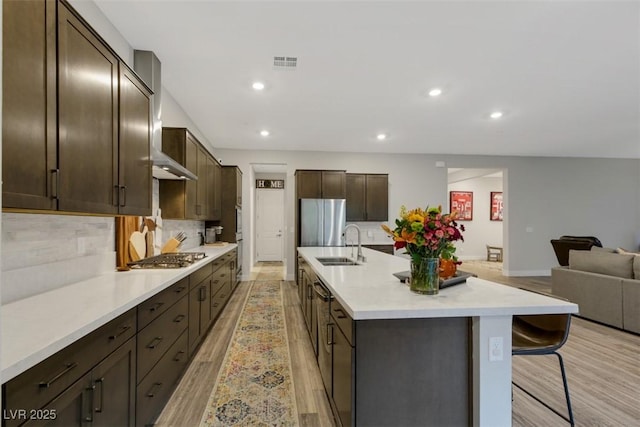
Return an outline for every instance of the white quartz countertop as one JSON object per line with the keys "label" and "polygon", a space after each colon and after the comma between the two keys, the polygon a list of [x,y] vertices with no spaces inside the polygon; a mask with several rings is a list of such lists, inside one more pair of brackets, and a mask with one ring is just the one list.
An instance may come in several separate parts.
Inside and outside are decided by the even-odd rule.
{"label": "white quartz countertop", "polygon": [[237,244],[230,244],[223,247],[203,246],[189,250],[188,252],[205,252],[207,257],[185,268],[173,269],[140,269],[123,272],[115,271],[57,289],[7,304],[2,306],[1,315],[1,338],[0,361],[2,383],[6,382],[82,337],[93,331],[222,255],[236,248]]}
{"label": "white quartz countertop", "polygon": [[[310,265],[319,277],[354,320],[415,318],[495,316],[521,314],[578,313],[578,305],[531,292],[473,277],[463,283],[440,290],[438,295],[422,295],[411,292],[408,285],[400,282],[392,273],[410,270],[410,266],[407,258],[385,254],[371,249],[362,248],[367,261],[357,266],[323,266],[315,257],[345,256],[351,258],[352,249],[343,247],[299,247],[298,252]],[[464,270],[464,262],[460,269]]]}

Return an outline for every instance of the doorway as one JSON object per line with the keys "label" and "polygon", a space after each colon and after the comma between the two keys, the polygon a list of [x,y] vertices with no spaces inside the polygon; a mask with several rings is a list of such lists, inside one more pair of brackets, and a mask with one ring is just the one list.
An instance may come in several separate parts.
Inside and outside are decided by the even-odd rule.
{"label": "doorway", "polygon": [[264,188],[262,189],[256,189],[256,261],[261,262],[269,261],[272,262],[276,261],[279,262],[283,261],[284,244],[284,189]]}

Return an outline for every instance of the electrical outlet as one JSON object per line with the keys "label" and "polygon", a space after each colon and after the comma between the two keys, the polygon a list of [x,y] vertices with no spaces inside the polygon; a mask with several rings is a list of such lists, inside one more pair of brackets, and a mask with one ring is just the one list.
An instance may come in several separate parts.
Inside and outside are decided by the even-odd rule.
{"label": "electrical outlet", "polygon": [[373,236],[373,232],[372,230],[368,230],[367,233],[367,237],[372,238]]}
{"label": "electrical outlet", "polygon": [[500,361],[504,360],[503,337],[490,337],[489,342],[489,361]]}

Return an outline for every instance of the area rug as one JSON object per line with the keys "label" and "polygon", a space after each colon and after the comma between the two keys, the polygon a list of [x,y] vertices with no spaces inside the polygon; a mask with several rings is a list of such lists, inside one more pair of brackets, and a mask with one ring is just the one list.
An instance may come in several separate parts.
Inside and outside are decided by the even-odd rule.
{"label": "area rug", "polygon": [[281,281],[270,280],[253,282],[249,291],[215,385],[201,421],[200,426],[298,426],[298,420],[285,319]]}

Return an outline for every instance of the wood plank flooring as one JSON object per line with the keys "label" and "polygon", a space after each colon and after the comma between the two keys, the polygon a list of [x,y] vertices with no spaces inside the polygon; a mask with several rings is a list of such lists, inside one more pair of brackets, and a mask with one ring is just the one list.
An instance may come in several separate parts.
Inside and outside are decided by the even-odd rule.
{"label": "wood plank flooring", "polygon": [[[595,427],[640,427],[640,336],[574,317],[569,340],[560,351],[565,360],[576,426]],[[243,282],[239,286],[198,352],[157,422],[157,426],[197,426],[214,385],[228,345],[248,291],[248,282]],[[335,426],[300,308],[294,281],[284,285],[284,302],[300,426]],[[555,356],[520,356],[513,359],[513,379],[562,413],[566,410],[559,367]],[[513,427],[565,426],[569,424],[518,389],[513,388]],[[537,290],[550,291],[550,277],[504,277],[497,271],[476,268],[473,272],[482,278],[514,286]],[[470,265],[465,265],[465,271],[471,271]]]}

